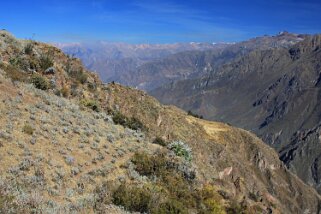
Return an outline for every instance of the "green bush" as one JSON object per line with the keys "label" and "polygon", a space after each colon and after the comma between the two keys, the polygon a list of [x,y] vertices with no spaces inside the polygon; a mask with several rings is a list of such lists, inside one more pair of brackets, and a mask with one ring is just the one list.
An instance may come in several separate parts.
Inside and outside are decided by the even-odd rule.
{"label": "green bush", "polygon": [[120,125],[125,126],[128,119],[124,115],[119,112],[115,112],[117,113],[114,113],[112,118],[115,124],[116,124]]}
{"label": "green bush", "polygon": [[39,65],[40,63],[40,68],[44,71],[50,67],[52,67],[54,64],[53,57],[52,55],[48,53],[49,54],[43,54],[40,56],[40,60]]}
{"label": "green bush", "polygon": [[30,42],[27,44],[26,45],[24,48],[24,53],[28,55],[31,55],[33,51],[34,44],[31,42]]}
{"label": "green bush", "polygon": [[167,142],[160,137],[156,137],[153,141],[153,142],[151,143],[156,144],[163,146],[167,146]]}
{"label": "green bush", "polygon": [[143,130],[144,128],[144,127],[143,123],[136,118],[135,117],[131,117],[133,118],[130,118],[127,122],[126,126],[131,129],[136,130]]}
{"label": "green bush", "polygon": [[143,130],[145,128],[142,122],[138,120],[138,119],[134,117],[130,118],[127,118],[126,116],[119,112],[117,112],[113,114],[113,120],[115,124],[123,125],[121,126],[127,127],[134,130]]}
{"label": "green bush", "polygon": [[162,187],[166,190],[167,194],[166,198],[170,198],[179,201],[188,207],[196,207],[196,201],[193,188],[191,188],[192,183],[189,180],[185,179],[184,174],[178,170],[177,165],[171,160],[167,157],[165,152],[161,152],[154,155],[149,155],[146,153],[137,153],[133,156],[132,161],[135,165],[135,170],[141,175],[147,176],[152,179],[157,178],[157,185]]}
{"label": "green bush", "polygon": [[164,203],[160,204],[159,207],[156,208],[152,210],[151,211],[152,214],[181,214],[188,213],[188,212],[184,205],[180,202],[174,199],[170,199]]}
{"label": "green bush", "polygon": [[48,83],[47,79],[40,75],[33,75],[31,79],[32,84],[37,88],[43,90],[48,90],[50,88],[49,85],[49,81]]}
{"label": "green bush", "polygon": [[166,188],[169,192],[170,197],[177,200],[181,202],[187,207],[191,207],[195,208],[197,204],[195,188],[193,187],[192,183],[186,180],[182,175],[183,174],[173,171],[168,171],[171,173],[163,173],[161,180],[162,185]]}
{"label": "green bush", "polygon": [[184,158],[185,160],[190,161],[192,160],[192,155],[191,150],[188,145],[181,141],[175,141],[168,145],[168,149],[172,150],[177,156],[180,156]]}
{"label": "green bush", "polygon": [[224,207],[222,206],[220,202],[222,198],[215,189],[214,186],[207,184],[209,185],[204,185],[202,189],[201,189],[197,192],[198,200],[198,206],[201,214],[226,214]]}
{"label": "green bush", "polygon": [[113,203],[116,205],[120,205],[124,207],[126,209],[131,211],[147,213],[149,211],[149,207],[151,199],[151,192],[145,187],[139,187],[132,185],[123,184],[118,187],[118,189],[114,192],[113,197]]}
{"label": "green bush", "polygon": [[89,99],[83,99],[80,101],[81,105],[82,105],[88,108],[89,108],[94,111],[99,112],[100,110],[99,105],[96,101]]}
{"label": "green bush", "polygon": [[146,153],[135,153],[131,161],[135,164],[135,169],[139,174],[147,176],[163,176],[168,172],[167,167],[167,161],[165,155],[166,154],[149,155]]}

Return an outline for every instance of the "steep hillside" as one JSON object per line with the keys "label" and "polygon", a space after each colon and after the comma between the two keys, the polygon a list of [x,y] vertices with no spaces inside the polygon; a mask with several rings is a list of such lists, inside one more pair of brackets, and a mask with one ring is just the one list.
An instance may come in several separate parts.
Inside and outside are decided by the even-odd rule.
{"label": "steep hillside", "polygon": [[267,50],[254,50],[245,56],[224,65],[215,73],[199,79],[177,82],[156,90],[151,93],[164,103],[173,104],[202,115],[207,119],[223,121],[253,131],[279,152],[281,160],[285,162],[287,166],[307,183],[313,185],[318,189],[320,184],[320,171],[319,158],[321,153],[319,145],[320,109],[320,61],[321,57],[320,46],[320,35],[312,36],[289,48],[278,48]]}
{"label": "steep hillside", "polygon": [[0,31],[1,66],[0,71],[0,155],[0,213],[124,213],[128,212],[157,213],[320,213],[320,197],[316,192],[287,170],[274,151],[249,132],[224,124],[197,119],[174,107],[162,105],[153,98],[140,91],[114,84],[105,85],[93,74],[84,69],[78,60],[68,57],[59,50],[45,44],[28,41],[17,40],[5,31]]}

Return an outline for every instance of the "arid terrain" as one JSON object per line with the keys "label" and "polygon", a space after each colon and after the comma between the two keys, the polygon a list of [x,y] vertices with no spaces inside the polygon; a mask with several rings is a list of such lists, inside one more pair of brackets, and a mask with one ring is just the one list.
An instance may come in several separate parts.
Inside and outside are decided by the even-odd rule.
{"label": "arid terrain", "polygon": [[6,31],[0,31],[0,38],[0,174],[0,213],[196,213],[320,213],[320,196],[313,188],[304,183],[281,162],[277,153],[252,133],[226,124],[199,119],[176,107],[163,105],[142,91],[114,83],[104,85],[97,75],[87,70],[78,59],[64,54],[61,50],[46,44],[29,40],[18,40]]}

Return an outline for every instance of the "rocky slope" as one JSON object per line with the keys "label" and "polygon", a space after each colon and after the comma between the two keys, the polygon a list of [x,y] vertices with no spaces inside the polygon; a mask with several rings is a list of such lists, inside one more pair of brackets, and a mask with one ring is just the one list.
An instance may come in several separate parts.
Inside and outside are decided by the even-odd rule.
{"label": "rocky slope", "polygon": [[[80,61],[66,56],[59,50],[45,44],[18,40],[6,32],[0,31],[0,57],[1,61],[0,76],[0,168],[0,213],[119,213],[134,212],[167,213],[172,210],[181,213],[320,213],[320,197],[316,192],[287,170],[274,151],[251,133],[225,124],[197,119],[172,106],[163,106],[153,98],[140,91],[114,84],[105,85],[92,73],[83,68]],[[163,138],[155,141],[155,137]]]}
{"label": "rocky slope", "polygon": [[320,170],[319,159],[320,153],[319,140],[320,114],[320,61],[321,57],[320,46],[320,35],[307,37],[308,38],[288,48],[276,48],[268,50],[255,50],[244,56],[220,67],[216,73],[197,79],[178,82],[156,90],[151,93],[165,103],[170,103],[195,112],[204,116],[208,119],[223,121],[253,131],[278,151],[281,159],[285,162],[287,166],[307,183],[319,189],[320,181]]}

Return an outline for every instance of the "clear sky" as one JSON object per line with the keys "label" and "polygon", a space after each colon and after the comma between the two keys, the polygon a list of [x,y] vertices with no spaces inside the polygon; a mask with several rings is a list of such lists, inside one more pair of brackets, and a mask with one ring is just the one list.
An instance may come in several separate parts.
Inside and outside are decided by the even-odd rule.
{"label": "clear sky", "polygon": [[321,33],[321,1],[307,0],[303,1],[293,0],[250,0],[246,1],[228,0],[220,1],[214,0],[83,0],[3,0],[0,5],[0,28],[6,29],[19,38],[32,38],[47,42],[75,42],[101,40],[117,42],[142,43],[206,42],[231,42],[244,40],[253,37],[266,34],[272,35],[283,30],[298,33]]}

